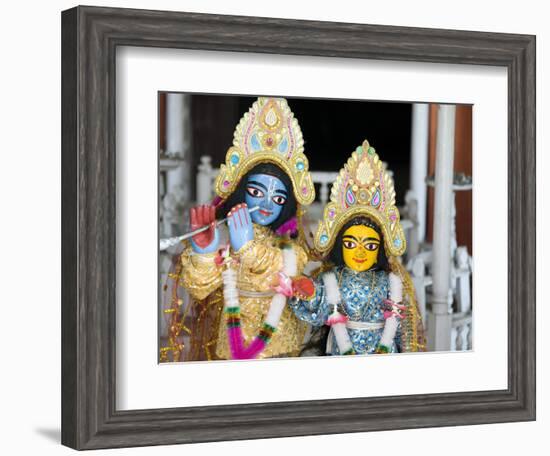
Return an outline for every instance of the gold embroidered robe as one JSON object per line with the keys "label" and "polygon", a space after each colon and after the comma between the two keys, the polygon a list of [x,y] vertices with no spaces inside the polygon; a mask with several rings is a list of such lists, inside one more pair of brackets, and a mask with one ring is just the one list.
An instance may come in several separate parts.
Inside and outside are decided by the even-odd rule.
{"label": "gold embroidered robe", "polygon": [[[239,260],[237,285],[241,310],[241,324],[246,346],[259,333],[270,306],[274,294],[270,287],[273,278],[283,267],[283,256],[281,248],[281,241],[291,245],[296,255],[298,275],[302,272],[308,260],[307,254],[297,241],[283,239],[277,236],[271,229],[254,224],[254,240],[248,243],[237,253]],[[215,254],[196,254],[189,245],[181,254],[181,283],[195,300],[203,301],[203,310],[218,313],[218,318],[211,319],[218,328],[211,328],[199,337],[192,336],[193,342],[208,345],[209,353],[215,353],[215,359],[231,359],[223,314],[223,300],[222,295],[223,285],[220,268],[214,263]],[[289,356],[296,356],[301,349],[307,326],[295,316],[291,309],[287,306],[283,312],[277,329],[268,345],[257,358],[263,358]]]}

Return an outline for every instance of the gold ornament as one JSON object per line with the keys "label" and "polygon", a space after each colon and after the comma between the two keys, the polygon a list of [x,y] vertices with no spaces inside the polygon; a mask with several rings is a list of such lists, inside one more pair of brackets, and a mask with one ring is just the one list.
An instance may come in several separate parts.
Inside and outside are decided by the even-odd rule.
{"label": "gold ornament", "polygon": [[219,174],[216,180],[215,189],[218,196],[225,200],[233,192],[243,176],[258,164],[267,162],[275,164],[285,171],[292,181],[293,191],[298,204],[305,205],[312,203],[315,197],[315,191],[311,176],[308,170],[309,164],[304,152],[302,132],[285,99],[260,97],[244,115],[237,126],[234,135],[233,146],[228,149],[225,164],[221,165]]}
{"label": "gold ornament", "polygon": [[375,149],[365,140],[352,154],[338,176],[332,187],[330,201],[326,206],[324,210],[323,218],[319,223],[314,240],[315,249],[322,255],[330,251],[340,230],[348,221],[357,216],[367,216],[373,219],[379,226],[383,234],[386,252],[389,256],[400,256],[405,252],[406,242],[403,230],[400,223],[400,215],[395,203],[395,193],[393,180],[376,153]]}

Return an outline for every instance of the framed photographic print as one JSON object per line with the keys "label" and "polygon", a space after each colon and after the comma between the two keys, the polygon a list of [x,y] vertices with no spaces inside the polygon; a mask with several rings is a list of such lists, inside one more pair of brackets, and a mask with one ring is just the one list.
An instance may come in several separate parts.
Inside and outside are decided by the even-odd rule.
{"label": "framed photographic print", "polygon": [[62,13],[62,218],[62,443],[77,449],[105,448],[532,420],[535,416],[535,44],[534,36],[90,7],[78,7]]}

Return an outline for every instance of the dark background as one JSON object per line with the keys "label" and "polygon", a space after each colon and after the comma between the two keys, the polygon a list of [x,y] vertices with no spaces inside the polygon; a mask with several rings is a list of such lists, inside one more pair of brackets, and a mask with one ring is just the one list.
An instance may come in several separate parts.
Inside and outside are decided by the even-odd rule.
{"label": "dark background", "polygon": [[[339,171],[353,151],[366,139],[377,151],[382,159],[394,173],[396,183],[397,203],[401,205],[409,183],[411,120],[412,104],[405,103],[294,98],[287,98],[290,107],[298,121],[303,133],[305,153],[310,163],[310,170],[319,171]],[[191,104],[193,167],[195,171],[201,155],[210,155],[212,159],[212,166],[217,167],[224,162],[227,150],[232,144],[234,130],[243,114],[248,111],[258,97],[247,97],[220,95],[191,95]]]}

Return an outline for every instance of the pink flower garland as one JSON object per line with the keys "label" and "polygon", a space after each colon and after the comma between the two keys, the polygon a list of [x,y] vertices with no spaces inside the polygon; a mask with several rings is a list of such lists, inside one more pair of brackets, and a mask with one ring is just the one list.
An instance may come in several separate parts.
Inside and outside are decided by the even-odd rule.
{"label": "pink flower garland", "polygon": [[[286,302],[286,298],[292,289],[290,278],[285,274],[281,272],[278,274],[279,284],[274,290],[278,293],[273,297],[270,309],[259,333],[250,343],[246,348],[244,342],[244,337],[241,325],[240,305],[236,285],[236,272],[231,269],[231,259],[228,248],[219,252],[216,264],[221,265],[226,265],[227,269],[222,274],[224,285],[224,291],[226,322],[226,326],[230,351],[232,359],[254,359],[264,350],[271,339],[275,331]],[[268,321],[273,322],[273,325],[267,322]]]}

